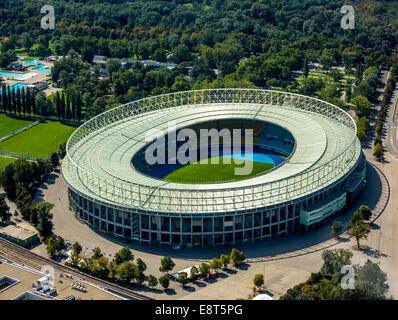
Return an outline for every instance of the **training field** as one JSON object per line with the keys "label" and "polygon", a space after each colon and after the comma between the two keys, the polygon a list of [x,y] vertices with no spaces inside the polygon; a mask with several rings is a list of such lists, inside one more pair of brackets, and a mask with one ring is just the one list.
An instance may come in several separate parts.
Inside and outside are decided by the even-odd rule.
{"label": "training field", "polygon": [[[242,164],[236,165],[232,159],[231,164],[223,164],[223,157],[208,158],[208,162],[204,164],[197,162],[192,164],[188,164],[178,169],[166,176],[163,180],[171,182],[205,184],[238,181],[250,178],[259,174],[267,172],[274,167],[274,164],[261,162],[254,162],[247,160]],[[253,171],[248,175],[235,175],[235,167],[251,167],[246,162],[253,162]],[[212,164],[210,159],[214,159],[218,158],[219,164]]]}
{"label": "training field", "polygon": [[64,125],[58,122],[49,121],[39,124],[1,143],[0,144],[0,151],[5,152],[9,152],[40,158],[46,158],[50,156],[52,152],[57,151],[60,144],[67,141],[69,137],[76,128]]}
{"label": "training field", "polygon": [[32,121],[26,120],[21,120],[6,116],[5,114],[0,114],[0,138],[5,136],[9,134],[30,124],[31,122]]}
{"label": "training field", "polygon": [[0,171],[6,167],[6,166],[15,161],[17,160],[13,158],[1,157],[0,155]]}

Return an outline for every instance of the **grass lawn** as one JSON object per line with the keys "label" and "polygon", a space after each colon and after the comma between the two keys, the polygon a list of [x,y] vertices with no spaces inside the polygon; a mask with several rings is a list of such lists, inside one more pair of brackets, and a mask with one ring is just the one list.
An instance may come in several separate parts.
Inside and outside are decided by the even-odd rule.
{"label": "grass lawn", "polygon": [[[207,164],[194,163],[185,165],[166,176],[163,180],[171,182],[205,184],[237,181],[247,179],[257,175],[268,171],[274,167],[273,164],[258,162],[253,162],[253,169],[250,175],[235,175],[234,171],[235,167],[243,167],[245,165],[250,168],[248,164],[245,163],[241,165],[236,165],[232,159],[231,164],[222,164],[222,157],[219,157],[219,164],[211,164],[209,160]],[[247,160],[244,162],[252,162]]]}
{"label": "grass lawn", "polygon": [[5,114],[0,114],[0,137],[3,137],[9,134],[30,124],[33,121],[25,120],[21,120],[6,116]]}
{"label": "grass lawn", "polygon": [[1,143],[0,144],[0,151],[9,152],[35,157],[46,158],[50,156],[52,152],[57,151],[60,144],[67,141],[69,137],[76,128],[64,125],[58,122],[48,121],[45,123],[41,123]]}
{"label": "grass lawn", "polygon": [[18,159],[3,157],[0,156],[0,171],[6,167],[8,165],[13,162],[17,160]]}

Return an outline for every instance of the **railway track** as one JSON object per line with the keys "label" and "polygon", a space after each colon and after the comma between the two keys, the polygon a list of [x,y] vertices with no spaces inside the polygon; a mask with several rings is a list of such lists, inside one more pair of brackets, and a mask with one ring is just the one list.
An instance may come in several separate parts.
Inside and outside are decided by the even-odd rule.
{"label": "railway track", "polygon": [[69,267],[65,266],[46,258],[32,252],[7,240],[0,238],[0,256],[19,264],[27,266],[40,271],[43,266],[52,266],[56,272],[60,272],[70,274],[83,280],[104,288],[109,291],[130,300],[153,300],[153,299],[135,292],[134,291],[119,285],[103,280],[81,272]]}

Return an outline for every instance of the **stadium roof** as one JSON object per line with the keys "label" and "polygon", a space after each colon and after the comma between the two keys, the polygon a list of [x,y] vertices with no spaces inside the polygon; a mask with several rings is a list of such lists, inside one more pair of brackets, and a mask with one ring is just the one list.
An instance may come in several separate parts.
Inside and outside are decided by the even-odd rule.
{"label": "stadium roof", "polygon": [[[342,110],[330,104],[308,97],[275,91],[240,89],[192,91],[154,97],[131,103],[109,111],[89,121],[75,132],[68,143],[67,152],[62,168],[64,179],[73,190],[99,201],[130,209],[174,214],[217,213],[246,210],[280,203],[302,197],[325,187],[349,174],[360,156],[360,145],[356,136],[356,126],[351,117]],[[134,154],[147,144],[146,135],[149,130],[155,128],[167,132],[170,121],[175,121],[177,130],[197,123],[218,119],[245,119],[265,121],[277,124],[289,130],[296,140],[295,151],[283,166],[266,174],[235,182],[211,184],[182,184],[163,181],[146,176],[132,168],[131,161]]]}

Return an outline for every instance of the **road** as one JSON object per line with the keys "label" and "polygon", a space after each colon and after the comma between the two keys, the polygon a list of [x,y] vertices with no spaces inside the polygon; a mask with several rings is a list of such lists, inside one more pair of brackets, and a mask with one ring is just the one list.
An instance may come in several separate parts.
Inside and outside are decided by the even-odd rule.
{"label": "road", "polygon": [[384,135],[386,136],[385,143],[386,150],[388,150],[393,157],[398,160],[398,137],[397,139],[398,131],[398,117],[396,117],[394,122],[395,106],[398,100],[398,86],[396,86],[393,92],[388,114],[385,124],[384,131]]}

